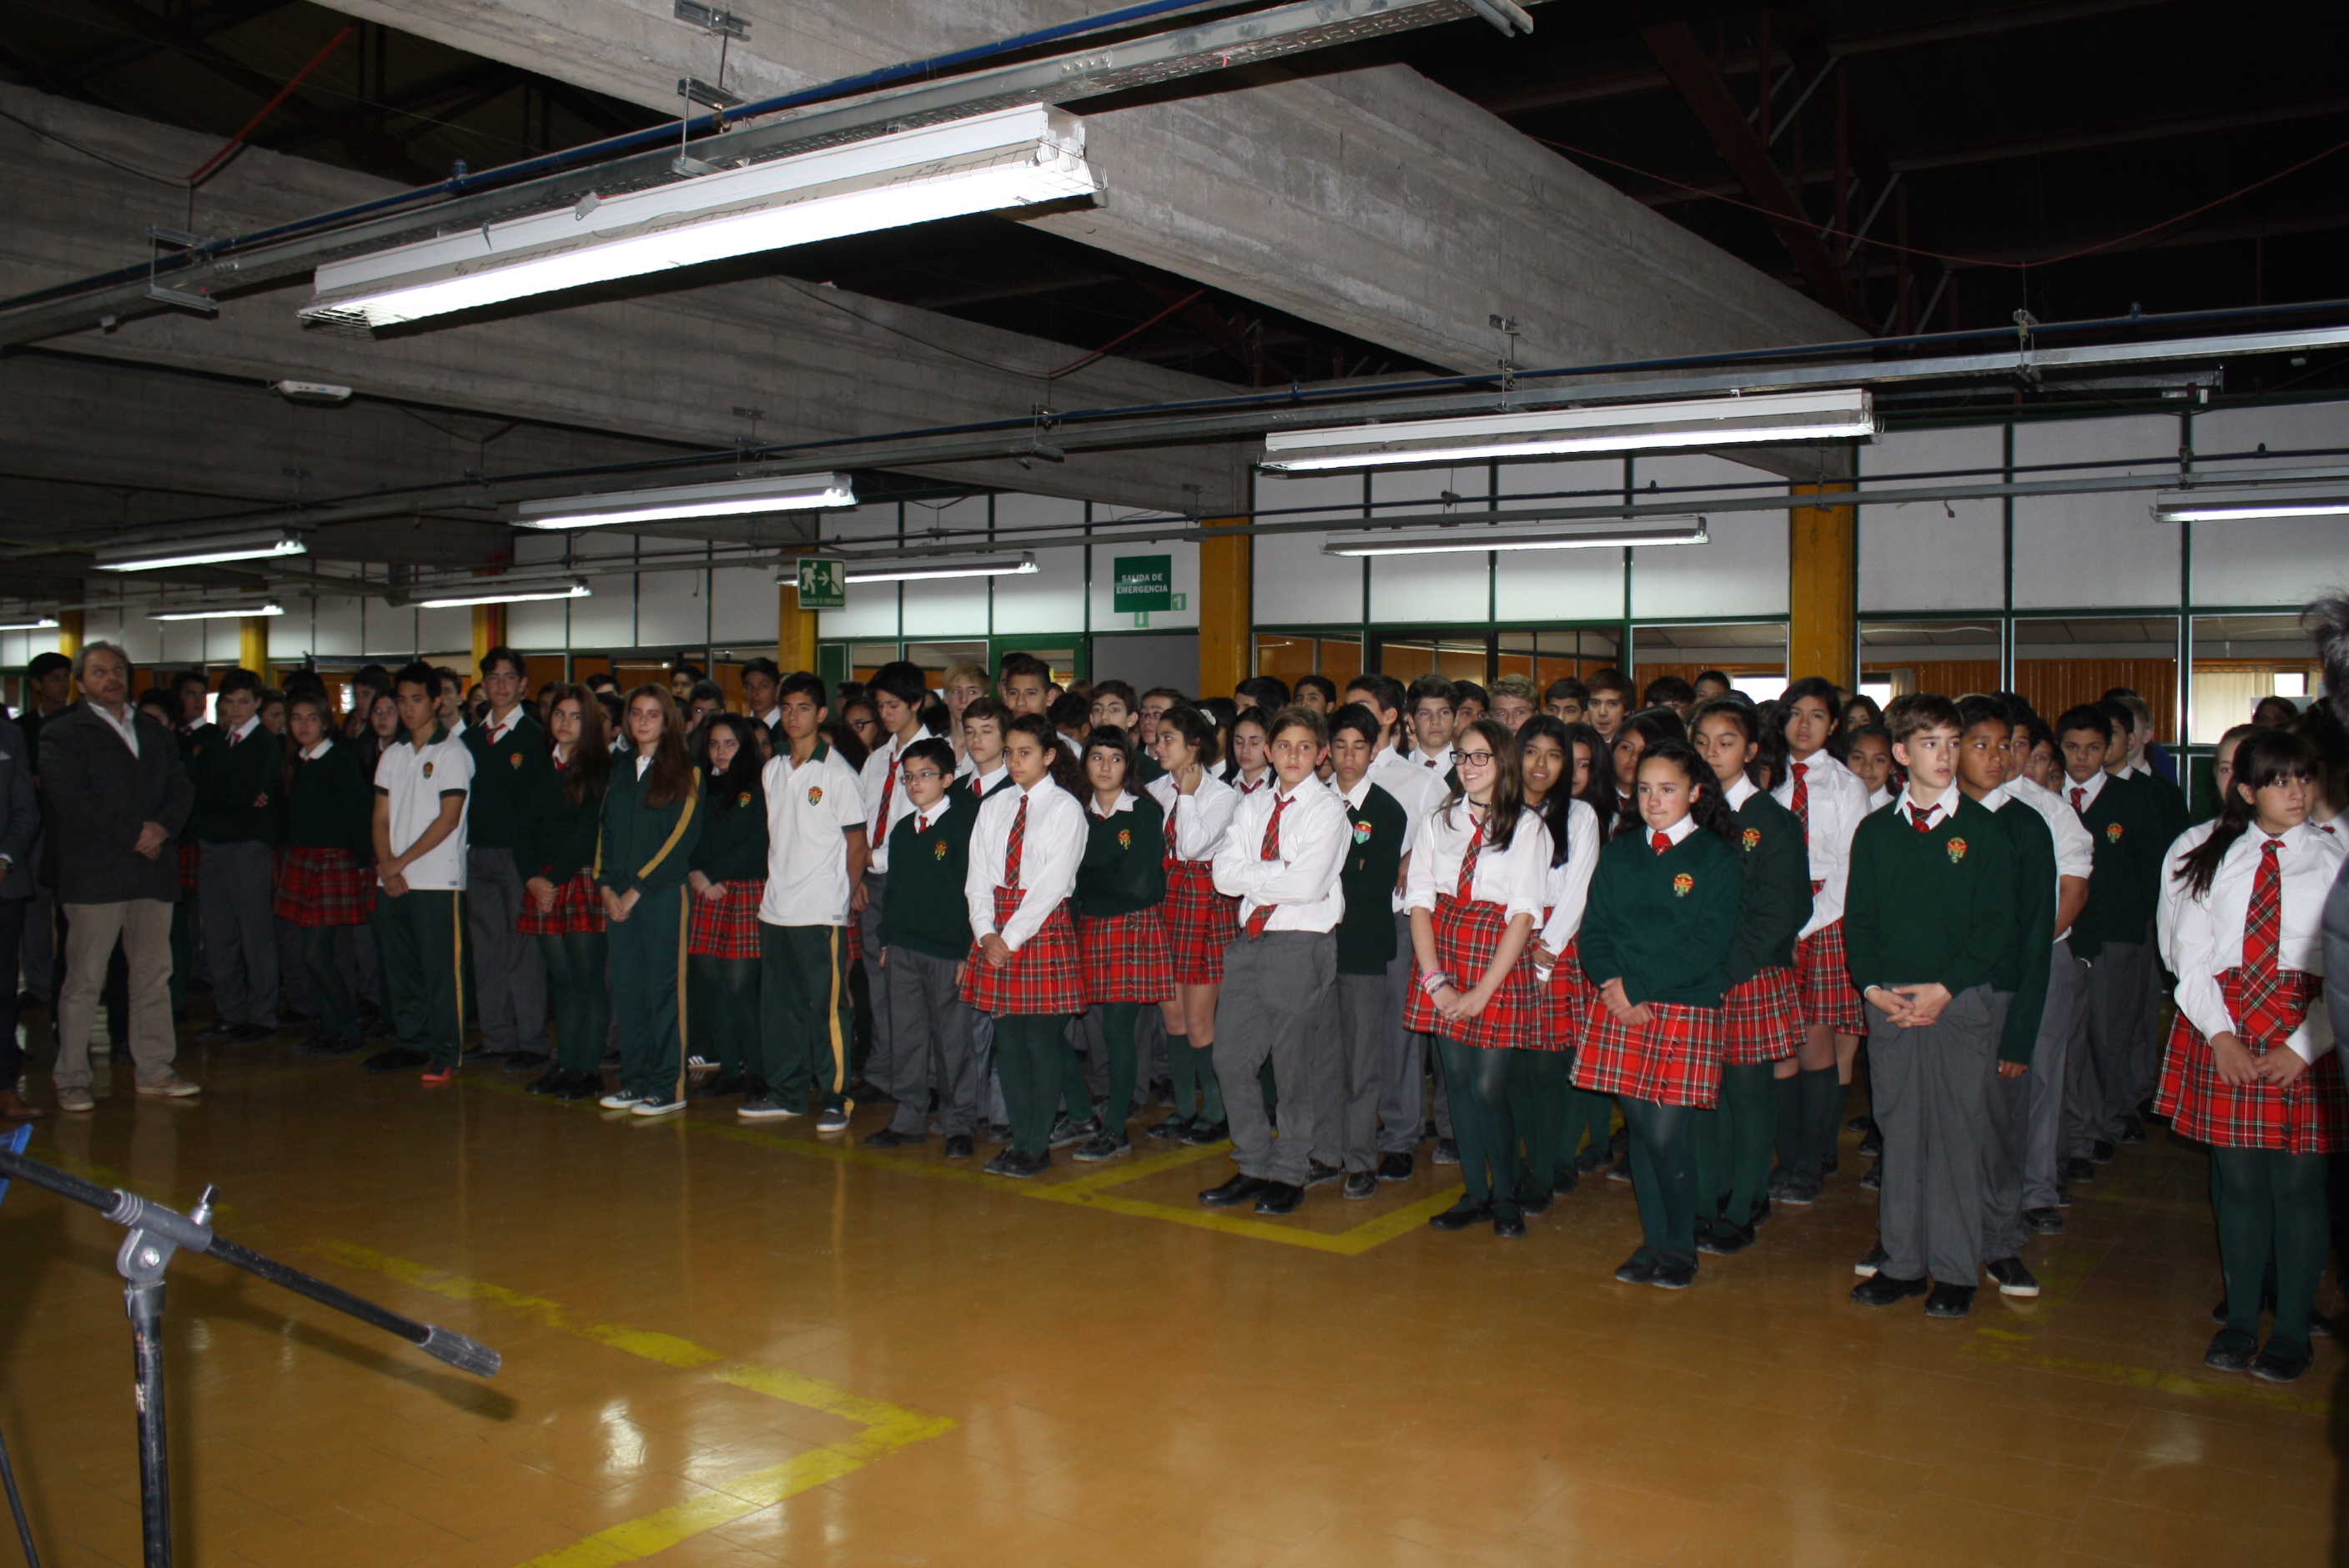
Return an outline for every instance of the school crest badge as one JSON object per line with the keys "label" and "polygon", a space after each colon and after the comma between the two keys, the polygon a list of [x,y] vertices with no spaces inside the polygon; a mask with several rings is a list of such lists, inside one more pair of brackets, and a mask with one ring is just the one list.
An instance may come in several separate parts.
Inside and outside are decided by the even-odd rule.
{"label": "school crest badge", "polygon": [[510,767],[516,771],[520,770],[523,765],[523,757],[519,751],[510,754]]}
{"label": "school crest badge", "polygon": [[1121,830],[1118,835],[1118,841],[1122,850],[1130,849],[1132,842],[1132,834],[1131,830]]}
{"label": "school crest badge", "polygon": [[2124,836],[2125,830],[2122,822],[2115,821],[2106,824],[2104,831],[2108,842],[2117,844]]}
{"label": "school crest badge", "polygon": [[1947,848],[1948,856],[1952,864],[1961,863],[1965,857],[1968,847],[1966,841],[1961,838],[1953,837],[1948,841]]}
{"label": "school crest badge", "polygon": [[823,796],[822,786],[811,786],[807,792],[807,800],[810,805],[816,805],[821,803]]}
{"label": "school crest badge", "polygon": [[1762,841],[1762,833],[1758,828],[1749,827],[1744,830],[1742,836],[1742,844],[1745,852],[1750,853],[1757,849]]}
{"label": "school crest badge", "polygon": [[947,841],[941,838],[937,842],[930,846],[930,860],[940,861],[947,859]]}
{"label": "school crest badge", "polygon": [[1372,833],[1372,825],[1366,820],[1360,820],[1352,824],[1352,841],[1358,845],[1367,844]]}
{"label": "school crest badge", "polygon": [[751,803],[752,797],[749,791],[739,792],[737,802],[738,808],[748,808]]}
{"label": "school crest badge", "polygon": [[1692,874],[1682,872],[1675,876],[1672,882],[1672,890],[1676,897],[1685,897],[1693,890],[1694,880]]}
{"label": "school crest badge", "polygon": [[421,766],[421,776],[425,779],[429,779],[434,775],[435,766],[434,762],[427,761]]}

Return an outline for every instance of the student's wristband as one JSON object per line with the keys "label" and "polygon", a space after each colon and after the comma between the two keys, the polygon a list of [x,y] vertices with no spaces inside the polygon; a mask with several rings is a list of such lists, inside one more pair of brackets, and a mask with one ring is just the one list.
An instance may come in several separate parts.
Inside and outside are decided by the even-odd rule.
{"label": "student's wristband", "polygon": [[1420,986],[1426,995],[1433,996],[1444,988],[1453,985],[1452,979],[1444,971],[1423,972],[1419,978]]}

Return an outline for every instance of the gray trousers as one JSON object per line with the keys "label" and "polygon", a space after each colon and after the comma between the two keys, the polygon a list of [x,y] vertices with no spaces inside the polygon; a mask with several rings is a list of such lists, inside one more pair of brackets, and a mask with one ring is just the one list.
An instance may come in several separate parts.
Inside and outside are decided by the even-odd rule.
{"label": "gray trousers", "polygon": [[1334,1006],[1323,1008],[1313,1022],[1317,1037],[1312,1051],[1314,1113],[1312,1159],[1349,1172],[1372,1172],[1380,1154],[1378,1119],[1390,1026],[1389,984],[1385,975],[1340,974],[1334,978]]}
{"label": "gray trousers", "polygon": [[[981,1114],[982,1065],[972,1027],[977,1015],[960,999],[955,975],[958,964],[896,945],[886,949],[886,964],[874,974],[885,978],[885,989],[894,1016],[900,1022],[891,1081],[873,1080],[896,1101],[890,1126],[899,1133],[920,1134],[926,1130],[930,1089],[934,1081],[939,1097],[938,1125],[943,1136],[974,1135]],[[868,1062],[868,1078],[878,1057],[878,1050]]]}
{"label": "gray trousers", "polygon": [[215,1011],[221,1022],[276,1029],[279,992],[278,948],[273,905],[274,861],[271,846],[260,841],[201,845],[199,897],[214,992]]}
{"label": "gray trousers", "polygon": [[[868,905],[863,912],[854,913],[859,948],[867,974],[867,992],[871,1007],[871,1045],[860,1076],[874,1086],[891,1094],[904,1069],[895,1060],[897,1053],[890,986],[879,981],[882,947],[880,934],[887,882],[886,876],[867,872],[864,879]],[[926,1073],[929,1065],[926,1056],[915,1053],[914,1069]]]}
{"label": "gray trousers", "polygon": [[[1383,1041],[1383,1058],[1377,1113],[1380,1124],[1377,1145],[1381,1153],[1413,1153],[1421,1140],[1424,1121],[1424,1084],[1433,1054],[1429,1048],[1431,1037],[1405,1028],[1405,1006],[1415,967],[1407,913],[1395,914],[1398,953],[1387,966],[1386,980],[1389,1012]],[[1450,1136],[1449,1112],[1439,1083],[1435,1097],[1440,1136]]]}
{"label": "gray trousers", "polygon": [[543,955],[535,938],[520,933],[516,926],[524,906],[524,882],[510,849],[469,846],[465,915],[471,951],[475,1006],[482,1035],[481,1049],[485,1055],[543,1054],[548,1050],[546,979]]}
{"label": "gray trousers", "polygon": [[[1227,947],[1211,1061],[1221,1083],[1236,1160],[1243,1175],[1302,1187],[1307,1178],[1314,1134],[1312,1047],[1315,1016],[1328,1007],[1335,976],[1335,935],[1326,933],[1269,932],[1256,941],[1241,936]],[[1278,1099],[1279,1136],[1276,1141],[1257,1085],[1258,1070],[1269,1057],[1277,1084],[1288,1087]]]}
{"label": "gray trousers", "polygon": [[2150,944],[2107,942],[2088,965],[2085,1027],[2085,1059],[2073,1067],[2071,1077],[2075,1090],[2066,1111],[2067,1154],[2075,1158],[2089,1158],[2095,1141],[2116,1142],[2124,1116],[2134,1113],[2138,1101],[2131,1094],[2141,1070],[2140,1056],[2151,1050],[2151,1023],[2145,1016],[2145,968],[2156,961]]}
{"label": "gray trousers", "polygon": [[1887,1275],[1901,1281],[1930,1277],[1939,1283],[1971,1287],[1978,1283],[1984,1231],[1983,1161],[1990,1138],[1996,1052],[2006,1001],[1982,984],[1954,996],[1932,1026],[1905,1029],[1893,1026],[1871,1004],[1868,1007],[1872,1109],[1883,1139],[1878,1224]]}
{"label": "gray trousers", "polygon": [[[2075,1020],[2085,1002],[2082,966],[2071,957],[2067,943],[2056,943],[2052,952],[2047,997],[2027,1071],[2019,1078],[1996,1078],[1992,1091],[1990,1136],[1984,1148],[1984,1259],[2018,1256],[2029,1240],[2022,1216],[2027,1209],[2055,1207],[2061,1175],[2061,1143],[2065,1059]],[[2011,1007],[2013,996],[2001,993],[2000,1000]]]}
{"label": "gray trousers", "polygon": [[57,1052],[52,1077],[57,1088],[88,1088],[92,1078],[88,1046],[96,1009],[118,940],[124,949],[128,965],[129,1049],[138,1083],[165,1082],[171,1077],[177,1042],[171,1005],[172,904],[157,899],[69,906],[66,980],[56,1010]]}

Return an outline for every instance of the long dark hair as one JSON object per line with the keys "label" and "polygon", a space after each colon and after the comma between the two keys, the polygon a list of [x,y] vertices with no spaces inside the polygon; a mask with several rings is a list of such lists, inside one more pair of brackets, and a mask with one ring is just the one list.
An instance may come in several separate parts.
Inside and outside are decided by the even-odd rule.
{"label": "long dark hair", "polygon": [[2240,742],[2235,753],[2231,781],[2210,836],[2175,862],[2175,873],[2184,880],[2191,898],[2207,894],[2230,848],[2254,826],[2256,790],[2292,778],[2313,779],[2315,762],[2305,742],[2286,729],[2261,728]]}
{"label": "long dark hair", "polygon": [[1592,809],[1597,818],[1600,841],[1609,837],[1619,811],[1609,744],[1592,725],[1579,720],[1563,726],[1568,738],[1569,769],[1573,761],[1573,747],[1578,745],[1588,749],[1590,759],[1588,777],[1578,797]]}
{"label": "long dark hair", "polygon": [[[1608,748],[1608,786],[1610,791],[1615,789],[1615,773],[1612,752],[1629,736],[1636,734],[1641,738],[1641,760],[1663,744],[1687,745],[1687,726],[1681,717],[1668,708],[1650,708],[1630,715],[1619,726],[1614,744]],[[1632,831],[1640,821],[1636,804],[1637,764],[1630,795],[1633,805],[1620,812],[1612,829],[1616,833]],[[1702,775],[1707,782],[1713,781],[1709,767]]]}
{"label": "long dark hair", "polygon": [[[1495,719],[1478,718],[1454,734],[1454,746],[1456,757],[1460,739],[1472,733],[1486,740],[1495,758],[1495,775],[1485,824],[1485,846],[1497,851],[1508,848],[1523,809],[1522,779],[1516,736]],[[1448,826],[1453,820],[1453,810],[1466,799],[1464,783],[1452,790],[1442,808]]]}
{"label": "long dark hair", "polygon": [[[628,691],[623,704],[623,725],[636,700],[647,697],[657,702],[665,724],[645,779],[645,792],[640,805],[647,809],[664,808],[690,799],[696,788],[696,771],[685,743],[683,720],[667,686],[647,683]],[[636,752],[636,744],[632,733],[626,736],[632,758]]]}
{"label": "long dark hair", "polygon": [[561,786],[566,800],[574,810],[599,806],[607,791],[613,756],[606,708],[595,692],[582,684],[561,684],[549,692],[546,704],[546,742],[550,758],[554,751],[553,720],[556,708],[565,700],[576,702],[581,717],[581,733],[569,759],[561,767]]}
{"label": "long dark hair", "polygon": [[[705,790],[712,816],[726,816],[741,798],[757,787],[762,767],[750,720],[729,712],[712,713],[702,726],[694,748],[694,760],[706,779]],[[709,752],[709,738],[722,727],[736,739],[737,749],[732,760],[722,771],[713,767]]]}
{"label": "long dark hair", "polygon": [[1212,717],[1189,704],[1178,704],[1168,708],[1159,720],[1161,727],[1171,726],[1182,736],[1195,752],[1195,758],[1204,774],[1213,772],[1219,755],[1216,729]]}
{"label": "long dark hair", "polygon": [[[1645,750],[1640,761],[1643,769],[1650,761],[1663,760],[1679,769],[1689,781],[1692,793],[1692,815],[1700,829],[1714,833],[1734,848],[1739,842],[1740,830],[1712,769],[1696,750],[1683,740],[1664,740]],[[1645,820],[1634,813],[1626,813],[1626,822]]]}
{"label": "long dark hair", "polygon": [[1847,758],[1849,739],[1845,719],[1847,703],[1842,690],[1824,676],[1813,676],[1800,678],[1789,685],[1776,701],[1782,726],[1798,701],[1807,697],[1823,703],[1829,718],[1830,727],[1825,748],[1836,761],[1844,762]]}
{"label": "long dark hair", "polygon": [[1238,711],[1229,721],[1226,727],[1235,743],[1226,748],[1226,754],[1218,775],[1225,782],[1237,788],[1239,781],[1239,768],[1237,762],[1237,729],[1242,723],[1254,723],[1264,733],[1267,743],[1266,768],[1270,769],[1269,745],[1272,733],[1272,717],[1262,707],[1250,706]]}
{"label": "long dark hair", "polygon": [[[1087,763],[1094,750],[1108,750],[1119,758],[1123,769],[1121,788],[1133,790],[1136,769],[1136,754],[1129,732],[1120,726],[1103,725],[1090,729],[1084,747],[1084,754]],[[1084,776],[1082,799],[1090,799],[1094,792],[1089,770]]]}
{"label": "long dark hair", "polygon": [[1009,737],[1015,734],[1030,736],[1041,746],[1048,759],[1049,776],[1051,781],[1081,801],[1086,798],[1089,789],[1079,763],[1060,742],[1059,736],[1048,716],[1023,714],[1013,718],[1006,727],[1007,749]]}
{"label": "long dark hair", "polygon": [[[1747,743],[1758,748],[1743,770],[1745,780],[1758,788],[1768,789],[1765,758],[1767,755],[1765,738],[1769,734],[1754,706],[1740,697],[1722,697],[1700,704],[1688,717],[1692,738],[1708,718],[1725,717],[1737,726]],[[1781,732],[1780,746],[1785,746]]]}
{"label": "long dark hair", "polygon": [[1536,738],[1547,739],[1557,746],[1565,758],[1565,773],[1559,786],[1549,790],[1539,803],[1527,808],[1549,829],[1553,845],[1551,865],[1565,864],[1568,858],[1568,827],[1573,799],[1572,781],[1574,760],[1573,742],[1568,726],[1548,713],[1535,713],[1516,733],[1521,797],[1524,753]]}

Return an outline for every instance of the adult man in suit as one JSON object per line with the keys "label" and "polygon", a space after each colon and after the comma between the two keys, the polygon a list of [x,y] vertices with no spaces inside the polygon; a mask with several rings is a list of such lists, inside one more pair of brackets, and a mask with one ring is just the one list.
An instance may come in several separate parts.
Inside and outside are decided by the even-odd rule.
{"label": "adult man in suit", "polygon": [[43,724],[39,768],[52,818],[49,826],[57,895],[69,918],[66,982],[56,1010],[58,1055],[54,1074],[60,1109],[87,1112],[94,1108],[88,1047],[93,1013],[117,941],[124,947],[129,971],[129,1046],[139,1095],[182,1099],[200,1090],[173,1069],[176,1048],[170,996],[171,912],[180,896],[175,841],[191,814],[194,796],[173,735],[129,703],[129,660],[119,646],[102,641],[89,644],[78,657],[76,675],[85,700]]}
{"label": "adult man in suit", "polygon": [[16,980],[22,935],[35,891],[31,851],[39,825],[32,764],[22,732],[14,723],[0,717],[0,1119],[27,1119],[41,1114],[26,1105],[18,1092],[24,1057],[17,1041],[18,998]]}

